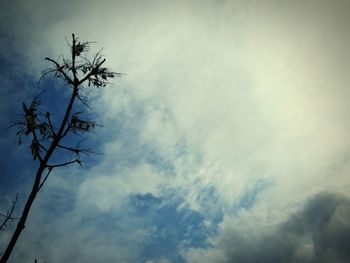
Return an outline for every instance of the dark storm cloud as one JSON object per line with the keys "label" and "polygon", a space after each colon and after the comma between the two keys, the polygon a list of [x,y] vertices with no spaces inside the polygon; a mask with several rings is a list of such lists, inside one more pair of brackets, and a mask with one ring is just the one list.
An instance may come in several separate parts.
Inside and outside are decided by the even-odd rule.
{"label": "dark storm cloud", "polygon": [[224,238],[219,241],[223,247],[228,262],[350,262],[350,199],[342,195],[327,193],[320,193],[307,202],[303,210],[292,216],[284,223],[278,226],[277,230],[271,231],[265,229],[261,229],[262,233],[256,234],[252,229],[250,233],[242,233],[237,229],[226,233]]}

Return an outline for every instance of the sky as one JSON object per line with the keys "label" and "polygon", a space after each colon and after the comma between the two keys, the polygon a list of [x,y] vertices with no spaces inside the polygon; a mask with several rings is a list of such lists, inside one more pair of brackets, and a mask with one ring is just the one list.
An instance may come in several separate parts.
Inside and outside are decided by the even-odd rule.
{"label": "sky", "polygon": [[[0,108],[1,112],[0,161],[0,212],[6,211],[18,191],[19,196],[17,216],[30,190],[37,164],[33,162],[27,144],[17,145],[16,131],[5,129],[21,115],[21,102],[29,103],[44,88],[43,106],[60,112],[68,100],[66,87],[50,78],[38,82],[44,69],[49,66],[44,57],[58,58],[68,54],[67,41],[73,32],[83,41],[93,41],[91,53],[103,49],[107,66],[124,75],[102,89],[87,89],[91,109],[86,109],[86,113],[102,125],[89,135],[89,143],[101,154],[88,156],[82,168],[74,166],[54,170],[36,199],[24,230],[9,262],[84,262],[141,262],[154,263],[187,262],[215,263],[236,262],[350,262],[350,117],[350,51],[350,1],[226,0],[178,1],[101,1],[1,0],[0,23]],[[4,247],[14,227],[15,222],[0,232],[0,252]]]}

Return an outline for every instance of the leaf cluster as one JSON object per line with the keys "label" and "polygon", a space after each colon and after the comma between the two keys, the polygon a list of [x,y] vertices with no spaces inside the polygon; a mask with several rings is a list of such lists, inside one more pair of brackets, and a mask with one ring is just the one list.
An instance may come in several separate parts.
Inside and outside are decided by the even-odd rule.
{"label": "leaf cluster", "polygon": [[43,114],[38,111],[38,109],[41,103],[39,99],[40,94],[39,96],[35,97],[29,105],[22,103],[22,108],[23,112],[22,114],[22,118],[14,122],[10,127],[17,126],[18,130],[16,134],[19,138],[18,143],[20,146],[22,143],[22,136],[30,136],[31,138],[30,150],[33,157],[33,160],[40,159],[40,154],[44,148],[42,141],[46,141],[54,138],[55,134],[53,125],[52,125],[49,111]]}
{"label": "leaf cluster", "polygon": [[[97,126],[96,122],[83,117],[83,111],[74,112],[69,108],[68,114],[62,122],[55,125],[51,112],[40,112],[39,110],[41,103],[40,99],[41,93],[33,99],[29,105],[22,103],[23,114],[21,119],[14,122],[11,126],[17,126],[18,129],[17,134],[19,138],[19,144],[22,144],[22,137],[27,136],[31,138],[30,149],[33,160],[42,160],[42,158],[51,146],[57,147],[71,152],[77,155],[80,153],[91,153],[91,149],[84,149],[77,147],[73,147],[59,144],[63,138],[72,134],[81,136],[83,134],[92,130]],[[106,67],[103,67],[105,60],[100,51],[93,55],[92,59],[89,59],[87,54],[90,49],[91,42],[82,42],[72,34],[72,43],[68,43],[71,53],[70,58],[60,56],[58,60],[54,60],[50,58],[45,58],[54,65],[43,73],[43,77],[51,73],[56,78],[62,78],[68,86],[72,88],[72,103],[76,97],[84,105],[88,106],[84,97],[80,93],[85,84],[99,88],[107,85],[110,78],[119,77],[122,73],[117,73]]]}
{"label": "leaf cluster", "polygon": [[111,70],[110,68],[101,66],[105,61],[105,57],[101,54],[101,50],[93,55],[92,59],[88,55],[92,42],[82,42],[73,35],[73,40],[72,44],[67,42],[71,50],[71,57],[68,58],[61,56],[56,60],[48,58],[45,59],[53,63],[54,67],[47,69],[43,75],[52,74],[56,78],[63,79],[67,84],[80,86],[87,82],[88,86],[100,87],[104,87],[109,83],[109,79],[122,76],[122,73],[118,73]]}

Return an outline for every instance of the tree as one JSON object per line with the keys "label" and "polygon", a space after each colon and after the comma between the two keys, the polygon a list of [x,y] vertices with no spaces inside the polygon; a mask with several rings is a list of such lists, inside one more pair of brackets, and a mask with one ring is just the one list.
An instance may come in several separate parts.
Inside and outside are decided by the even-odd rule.
{"label": "tree", "polygon": [[[43,77],[51,75],[57,80],[61,80],[66,88],[70,88],[70,97],[61,120],[57,121],[56,115],[50,111],[42,112],[39,109],[41,104],[40,97],[42,93],[35,97],[29,105],[22,103],[23,112],[22,119],[15,121],[11,126],[18,127],[19,144],[22,144],[22,137],[27,136],[30,140],[30,149],[33,159],[38,165],[32,188],[12,236],[0,260],[0,263],[7,262],[21,233],[25,227],[26,221],[32,205],[38,193],[43,186],[53,169],[70,165],[76,163],[82,165],[81,154],[88,154],[94,152],[89,148],[82,148],[81,145],[85,138],[81,139],[83,134],[92,130],[97,124],[93,121],[83,117],[83,111],[76,110],[77,106],[75,102],[79,102],[88,107],[86,98],[82,93],[86,86],[99,88],[107,85],[109,79],[122,76],[121,75],[102,65],[107,61],[99,51],[90,58],[88,53],[91,42],[82,42],[72,34],[72,42],[67,44],[70,48],[70,57],[66,58],[62,56],[56,60],[47,57],[46,59],[53,66],[44,72]],[[5,216],[4,226],[8,220],[13,220],[12,214],[13,209],[17,201],[17,197],[9,212]],[[68,159],[57,162],[56,155],[63,152],[69,155],[62,156]],[[77,136],[80,138],[75,146],[72,143],[72,137]]]}

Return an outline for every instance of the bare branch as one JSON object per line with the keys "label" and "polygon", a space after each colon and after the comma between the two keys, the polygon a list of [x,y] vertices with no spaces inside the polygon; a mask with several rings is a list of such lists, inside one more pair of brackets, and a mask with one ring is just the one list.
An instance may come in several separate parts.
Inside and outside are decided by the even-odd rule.
{"label": "bare branch", "polygon": [[70,151],[78,155],[80,154],[78,153],[83,153],[87,154],[92,153],[90,154],[95,153],[89,148],[73,148],[61,145],[57,145],[58,148],[64,149],[68,151]]}
{"label": "bare branch", "polygon": [[7,223],[10,219],[11,221],[16,220],[20,218],[14,217],[12,215],[13,213],[17,203],[18,199],[18,193],[16,193],[16,196],[14,201],[12,201],[11,209],[5,214],[0,213],[0,216],[4,217],[4,220],[0,226],[0,230],[4,230],[4,229],[7,225]]}
{"label": "bare branch", "polygon": [[74,85],[74,83],[68,76],[63,69],[64,67],[60,65],[54,60],[50,58],[46,57],[45,59],[55,64],[56,68],[57,71],[63,75],[66,80],[69,84]]}
{"label": "bare branch", "polygon": [[46,167],[50,169],[51,167],[51,169],[54,168],[66,166],[74,163],[79,163],[77,164],[81,165],[81,161],[79,159],[75,159],[75,160],[63,163],[51,165],[49,164],[46,165]]}
{"label": "bare branch", "polygon": [[74,82],[76,83],[78,82],[77,73],[76,65],[75,61],[76,55],[76,41],[75,36],[76,35],[72,34],[72,40],[73,38],[72,43],[71,51],[72,61],[72,65],[71,70],[73,74]]}
{"label": "bare branch", "polygon": [[67,126],[65,130],[63,132],[60,138],[59,138],[60,140],[66,136],[67,136],[68,133],[71,129],[72,125],[73,125],[71,121],[67,121]]}
{"label": "bare branch", "polygon": [[41,183],[40,184],[38,188],[37,187],[37,191],[38,193],[46,181],[48,177],[53,169],[52,167],[47,169],[49,170],[48,171],[45,177]]}
{"label": "bare branch", "polygon": [[48,121],[50,130],[52,134],[53,137],[56,137],[57,136],[55,130],[53,129],[55,129],[52,123],[50,115],[51,115],[50,112],[46,112],[46,113],[45,115]]}
{"label": "bare branch", "polygon": [[87,101],[86,99],[79,94],[78,93],[77,97],[81,103],[89,109],[93,109],[87,104],[86,100]]}

